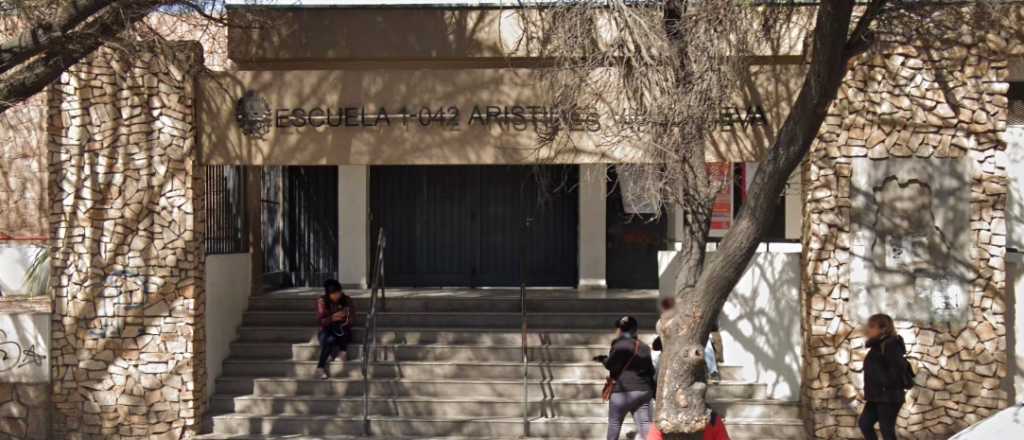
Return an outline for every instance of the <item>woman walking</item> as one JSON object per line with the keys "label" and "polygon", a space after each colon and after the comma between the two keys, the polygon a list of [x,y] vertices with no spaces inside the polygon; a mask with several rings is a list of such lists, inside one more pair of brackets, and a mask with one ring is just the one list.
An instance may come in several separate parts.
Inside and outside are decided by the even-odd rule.
{"label": "woman walking", "polygon": [[893,319],[886,314],[877,314],[870,317],[865,328],[865,333],[868,339],[866,345],[869,349],[864,361],[864,393],[866,404],[860,417],[859,426],[865,440],[878,440],[874,425],[877,423],[884,440],[896,440],[896,422],[899,411],[905,400],[906,375],[908,368],[905,358],[906,350],[904,342],[900,336],[896,334]]}
{"label": "woman walking", "polygon": [[327,367],[328,361],[339,358],[343,360],[347,357],[347,347],[352,338],[352,323],[354,315],[354,309],[353,302],[349,296],[345,295],[339,282],[332,279],[324,283],[325,293],[317,300],[316,313],[320,328],[318,335],[318,340],[320,344],[320,352],[317,367],[317,377],[326,380],[329,376]]}
{"label": "woman walking", "polygon": [[652,361],[650,347],[638,339],[638,322],[633,316],[625,316],[616,321],[617,336],[612,343],[609,355],[596,358],[601,361],[609,372],[609,377],[605,394],[609,404],[607,440],[618,440],[623,422],[627,413],[632,413],[637,427],[637,440],[644,440],[651,427],[651,402],[654,396],[654,367]]}

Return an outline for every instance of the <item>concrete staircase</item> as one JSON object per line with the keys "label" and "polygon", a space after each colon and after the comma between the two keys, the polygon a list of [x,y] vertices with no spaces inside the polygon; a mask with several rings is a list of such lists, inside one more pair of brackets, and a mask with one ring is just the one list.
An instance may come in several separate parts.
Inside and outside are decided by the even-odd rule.
{"label": "concrete staircase", "polygon": [[[371,432],[375,438],[515,438],[523,436],[521,347],[519,300],[508,295],[488,298],[485,291],[477,297],[391,298],[378,321],[378,360],[371,368],[370,394]],[[351,359],[331,365],[331,380],[314,380],[318,348],[314,342],[313,296],[280,297],[253,298],[217,384],[211,407],[213,433],[202,437],[209,439],[347,439],[362,436],[362,398],[364,391],[359,359],[365,315],[358,318],[354,344],[349,351]],[[529,312],[529,437],[543,438],[604,439],[607,405],[599,399],[605,370],[590,358],[607,352],[613,321],[626,312],[638,317],[649,342],[657,318],[652,299],[590,299],[568,298],[542,299],[543,292],[532,292],[527,304]],[[713,406],[727,417],[730,434],[735,439],[803,439],[797,404],[765,400],[767,385],[740,381],[741,368],[722,366],[723,382],[710,390]],[[358,310],[365,313],[368,301],[357,297]]]}

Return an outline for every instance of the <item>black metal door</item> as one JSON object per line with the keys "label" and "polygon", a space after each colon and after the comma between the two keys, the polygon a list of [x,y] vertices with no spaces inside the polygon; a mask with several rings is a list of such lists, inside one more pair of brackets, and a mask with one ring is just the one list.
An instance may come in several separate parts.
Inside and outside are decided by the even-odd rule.
{"label": "black metal door", "polygon": [[263,173],[263,231],[265,284],[271,287],[314,286],[322,284],[324,280],[337,277],[338,263],[338,183],[337,166],[295,166],[291,167],[266,167]]}
{"label": "black metal door", "polygon": [[[550,166],[542,167],[516,166],[381,166],[371,169],[371,193],[372,231],[382,227],[388,232],[388,248],[385,254],[389,285],[437,287],[444,286],[517,286],[520,282],[520,262],[525,251],[526,284],[533,286],[574,286],[577,281],[577,242],[578,206],[575,188],[578,181],[577,167]],[[545,178],[538,179],[535,168],[540,169]],[[523,228],[528,217],[532,221],[529,229]]]}
{"label": "black metal door", "polygon": [[641,289],[655,289],[659,288],[657,252],[664,249],[667,235],[667,220],[665,215],[657,216],[646,214],[631,214],[625,212],[620,186],[617,182],[614,167],[609,167],[609,178],[606,211],[607,234],[606,249],[606,271],[608,288]]}

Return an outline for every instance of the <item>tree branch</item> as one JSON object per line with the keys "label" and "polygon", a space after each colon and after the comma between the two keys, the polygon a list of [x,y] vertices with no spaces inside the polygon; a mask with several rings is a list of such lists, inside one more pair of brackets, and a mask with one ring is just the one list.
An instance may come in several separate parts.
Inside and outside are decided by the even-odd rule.
{"label": "tree branch", "polygon": [[119,0],[68,0],[58,10],[50,20],[38,23],[23,31],[18,35],[0,44],[0,72],[5,72],[58,43],[63,35],[89,18],[104,8]]}
{"label": "tree branch", "polygon": [[3,81],[0,81],[0,113],[39,92],[69,67],[96,50],[105,42],[118,35],[143,18],[155,7],[166,2],[162,0],[122,0],[99,11],[76,28],[62,34],[63,44],[50,47],[36,56],[3,73]]}
{"label": "tree branch", "polygon": [[704,318],[709,321],[704,328],[708,328],[723,306],[729,294],[744,272],[767,229],[778,199],[791,175],[808,152],[840,87],[848,67],[845,49],[855,0],[831,0],[820,4],[812,37],[812,55],[806,76],[797,98],[764,162],[760,164],[751,184],[746,203],[741,208],[733,226],[719,244],[718,250],[710,255],[695,290],[712,308]]}
{"label": "tree branch", "polygon": [[858,21],[844,48],[844,56],[848,60],[867,50],[874,43],[874,32],[870,27],[882,13],[889,0],[873,0],[866,8],[864,13]]}

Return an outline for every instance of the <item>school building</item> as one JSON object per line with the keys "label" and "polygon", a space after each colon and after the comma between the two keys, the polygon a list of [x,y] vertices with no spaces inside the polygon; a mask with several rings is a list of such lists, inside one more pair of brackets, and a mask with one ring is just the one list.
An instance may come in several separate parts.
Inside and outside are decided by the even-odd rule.
{"label": "school building", "polygon": [[[635,193],[626,164],[644,162],[644,154],[627,143],[609,148],[598,141],[614,114],[581,113],[574,150],[539,148],[536,137],[557,112],[535,80],[552,62],[524,43],[522,16],[509,2],[364,1],[228,2],[229,12],[257,17],[263,25],[235,28],[163,51],[132,55],[106,48],[76,65],[35,99],[3,114],[0,139],[0,352],[0,438],[277,438],[373,435],[380,438],[479,437],[603,437],[607,407],[599,398],[605,372],[589,359],[607,350],[612,321],[626,312],[639,317],[645,336],[653,339],[657,297],[674,293],[681,219],[669,205],[656,214]],[[722,313],[723,381],[708,392],[712,407],[727,415],[734,438],[856,439],[865,340],[856,329],[873,312],[893,313],[919,375],[898,424],[908,438],[944,438],[1024,397],[1021,285],[1024,202],[1024,29],[1020,32],[950,29],[957,40],[941,43],[888,36],[890,42],[856,58],[807,159],[781,197],[770,232]],[[707,165],[729,176],[715,206],[712,236],[725,235],[755,170],[792,104],[805,68],[803,46],[798,43],[758,57],[739,93],[722,109]],[[316,381],[313,300],[318,285],[335,277],[355,296],[360,313],[349,363],[332,367],[329,382]],[[42,288],[25,280],[40,252],[49,274]],[[383,298],[372,289],[378,277],[386,289]],[[1024,22],[1024,8],[1004,19]]]}

